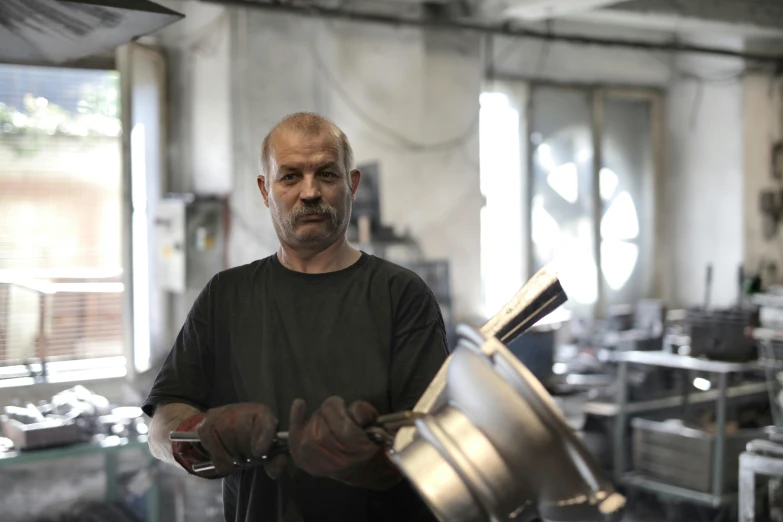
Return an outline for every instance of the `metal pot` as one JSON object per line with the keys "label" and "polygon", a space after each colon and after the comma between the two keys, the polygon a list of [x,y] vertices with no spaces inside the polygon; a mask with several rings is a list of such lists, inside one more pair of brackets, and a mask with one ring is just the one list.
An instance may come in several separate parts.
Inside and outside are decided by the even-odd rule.
{"label": "metal pot", "polygon": [[559,304],[553,290],[557,281],[552,274],[537,274],[504,310],[508,321],[491,321],[480,332],[464,327],[460,329],[461,338],[455,351],[447,360],[414,410],[419,414],[414,426],[401,429],[395,437],[389,456],[414,486],[439,520],[453,522],[506,521],[528,521],[538,517],[557,522],[618,520],[626,500],[618,493],[568,425],[544,387],[501,341],[510,342],[509,331],[522,332],[527,327],[513,328],[512,322],[530,325],[532,316],[546,313]]}

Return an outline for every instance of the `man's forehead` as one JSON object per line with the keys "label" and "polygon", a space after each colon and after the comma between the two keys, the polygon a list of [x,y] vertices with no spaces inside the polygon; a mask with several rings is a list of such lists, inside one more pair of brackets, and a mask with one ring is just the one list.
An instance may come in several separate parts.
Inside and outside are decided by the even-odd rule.
{"label": "man's forehead", "polygon": [[276,133],[271,137],[272,159],[279,165],[299,165],[315,163],[321,164],[332,161],[336,163],[340,162],[340,150],[339,141],[332,133],[324,132],[314,135],[306,135],[302,133],[287,131]]}

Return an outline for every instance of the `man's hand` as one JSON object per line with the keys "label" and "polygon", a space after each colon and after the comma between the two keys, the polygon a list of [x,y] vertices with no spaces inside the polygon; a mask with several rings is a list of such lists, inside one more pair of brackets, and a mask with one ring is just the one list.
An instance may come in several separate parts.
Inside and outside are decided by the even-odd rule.
{"label": "man's hand", "polygon": [[[219,478],[222,476],[214,470],[200,472],[196,472],[192,469],[194,464],[210,460],[210,457],[202,445],[198,443],[171,441],[171,452],[175,461],[184,469],[189,473],[204,478]],[[203,421],[203,413],[200,412],[184,419],[173,431],[188,432],[192,432]]]}
{"label": "man's hand", "polygon": [[228,475],[243,466],[251,459],[259,459],[267,453],[276,435],[277,429],[277,419],[266,405],[254,403],[241,403],[214,408],[185,419],[180,425],[177,431],[196,431],[202,444],[172,443],[172,450],[178,463],[189,472],[193,474],[192,465],[198,461],[211,460],[215,468],[213,472],[193,473],[208,478],[215,478]]}
{"label": "man's hand", "polygon": [[300,399],[295,400],[291,409],[288,445],[291,456],[297,466],[312,476],[330,478],[354,486],[372,489],[387,489],[399,482],[401,477],[385,456],[383,449],[369,438],[364,429],[377,419],[378,413],[372,405],[363,401],[356,401],[346,408],[344,401],[338,397],[329,397],[309,420],[305,422],[306,403]]}

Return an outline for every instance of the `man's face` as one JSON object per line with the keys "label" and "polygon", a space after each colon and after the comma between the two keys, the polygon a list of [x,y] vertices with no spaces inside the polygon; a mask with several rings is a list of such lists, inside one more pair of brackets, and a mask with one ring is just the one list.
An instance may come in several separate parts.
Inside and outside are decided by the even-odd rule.
{"label": "man's face", "polygon": [[291,246],[306,246],[329,245],[345,233],[350,217],[353,197],[358,186],[360,174],[355,170],[349,173],[345,171],[338,139],[330,133],[325,132],[317,136],[307,136],[296,132],[283,131],[275,133],[271,139],[272,155],[270,164],[269,181],[260,176],[258,183],[266,204],[270,209],[275,227],[280,240]]}

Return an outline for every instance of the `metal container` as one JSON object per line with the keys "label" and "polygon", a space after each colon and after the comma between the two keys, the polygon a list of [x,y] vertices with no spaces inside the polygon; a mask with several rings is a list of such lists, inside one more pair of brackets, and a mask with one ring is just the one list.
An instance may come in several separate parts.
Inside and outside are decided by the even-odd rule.
{"label": "metal container", "polygon": [[[711,493],[714,462],[715,436],[704,431],[683,426],[680,422],[662,422],[638,418],[632,420],[633,436],[633,470],[641,475],[667,484],[705,493]],[[747,443],[754,439],[766,438],[765,430],[753,429],[726,434],[723,462],[723,492],[736,492],[738,487],[739,456],[744,450]]]}
{"label": "metal container", "polygon": [[704,356],[711,359],[734,362],[743,362],[754,359],[757,354],[755,341],[746,335],[746,327],[758,325],[758,313],[754,310],[733,309],[729,310],[712,310],[688,309],[680,330],[690,338],[690,351],[686,354],[696,357]]}
{"label": "metal container", "polygon": [[28,450],[72,444],[82,441],[82,430],[73,419],[64,420],[56,419],[48,419],[30,424],[24,424],[3,414],[0,418],[4,435],[13,441],[16,450]]}
{"label": "metal container", "polygon": [[523,286],[511,300],[478,331],[466,326],[459,327],[460,341],[455,350],[447,359],[414,408],[415,425],[401,428],[395,435],[389,457],[417,490],[439,520],[451,522],[482,522],[508,520],[523,522],[540,517],[553,522],[583,522],[620,520],[625,498],[617,492],[571,428],[542,384],[505,346],[565,301],[565,295],[552,269],[546,266]]}
{"label": "metal container", "polygon": [[439,520],[453,522],[472,522],[509,520],[528,521],[541,516],[546,520],[563,522],[617,520],[621,514],[625,499],[617,493],[564,418],[540,382],[496,339],[489,339],[478,350],[462,342],[445,364],[446,382],[443,400],[425,416],[416,420],[414,434],[398,433],[391,459],[417,489]]}

